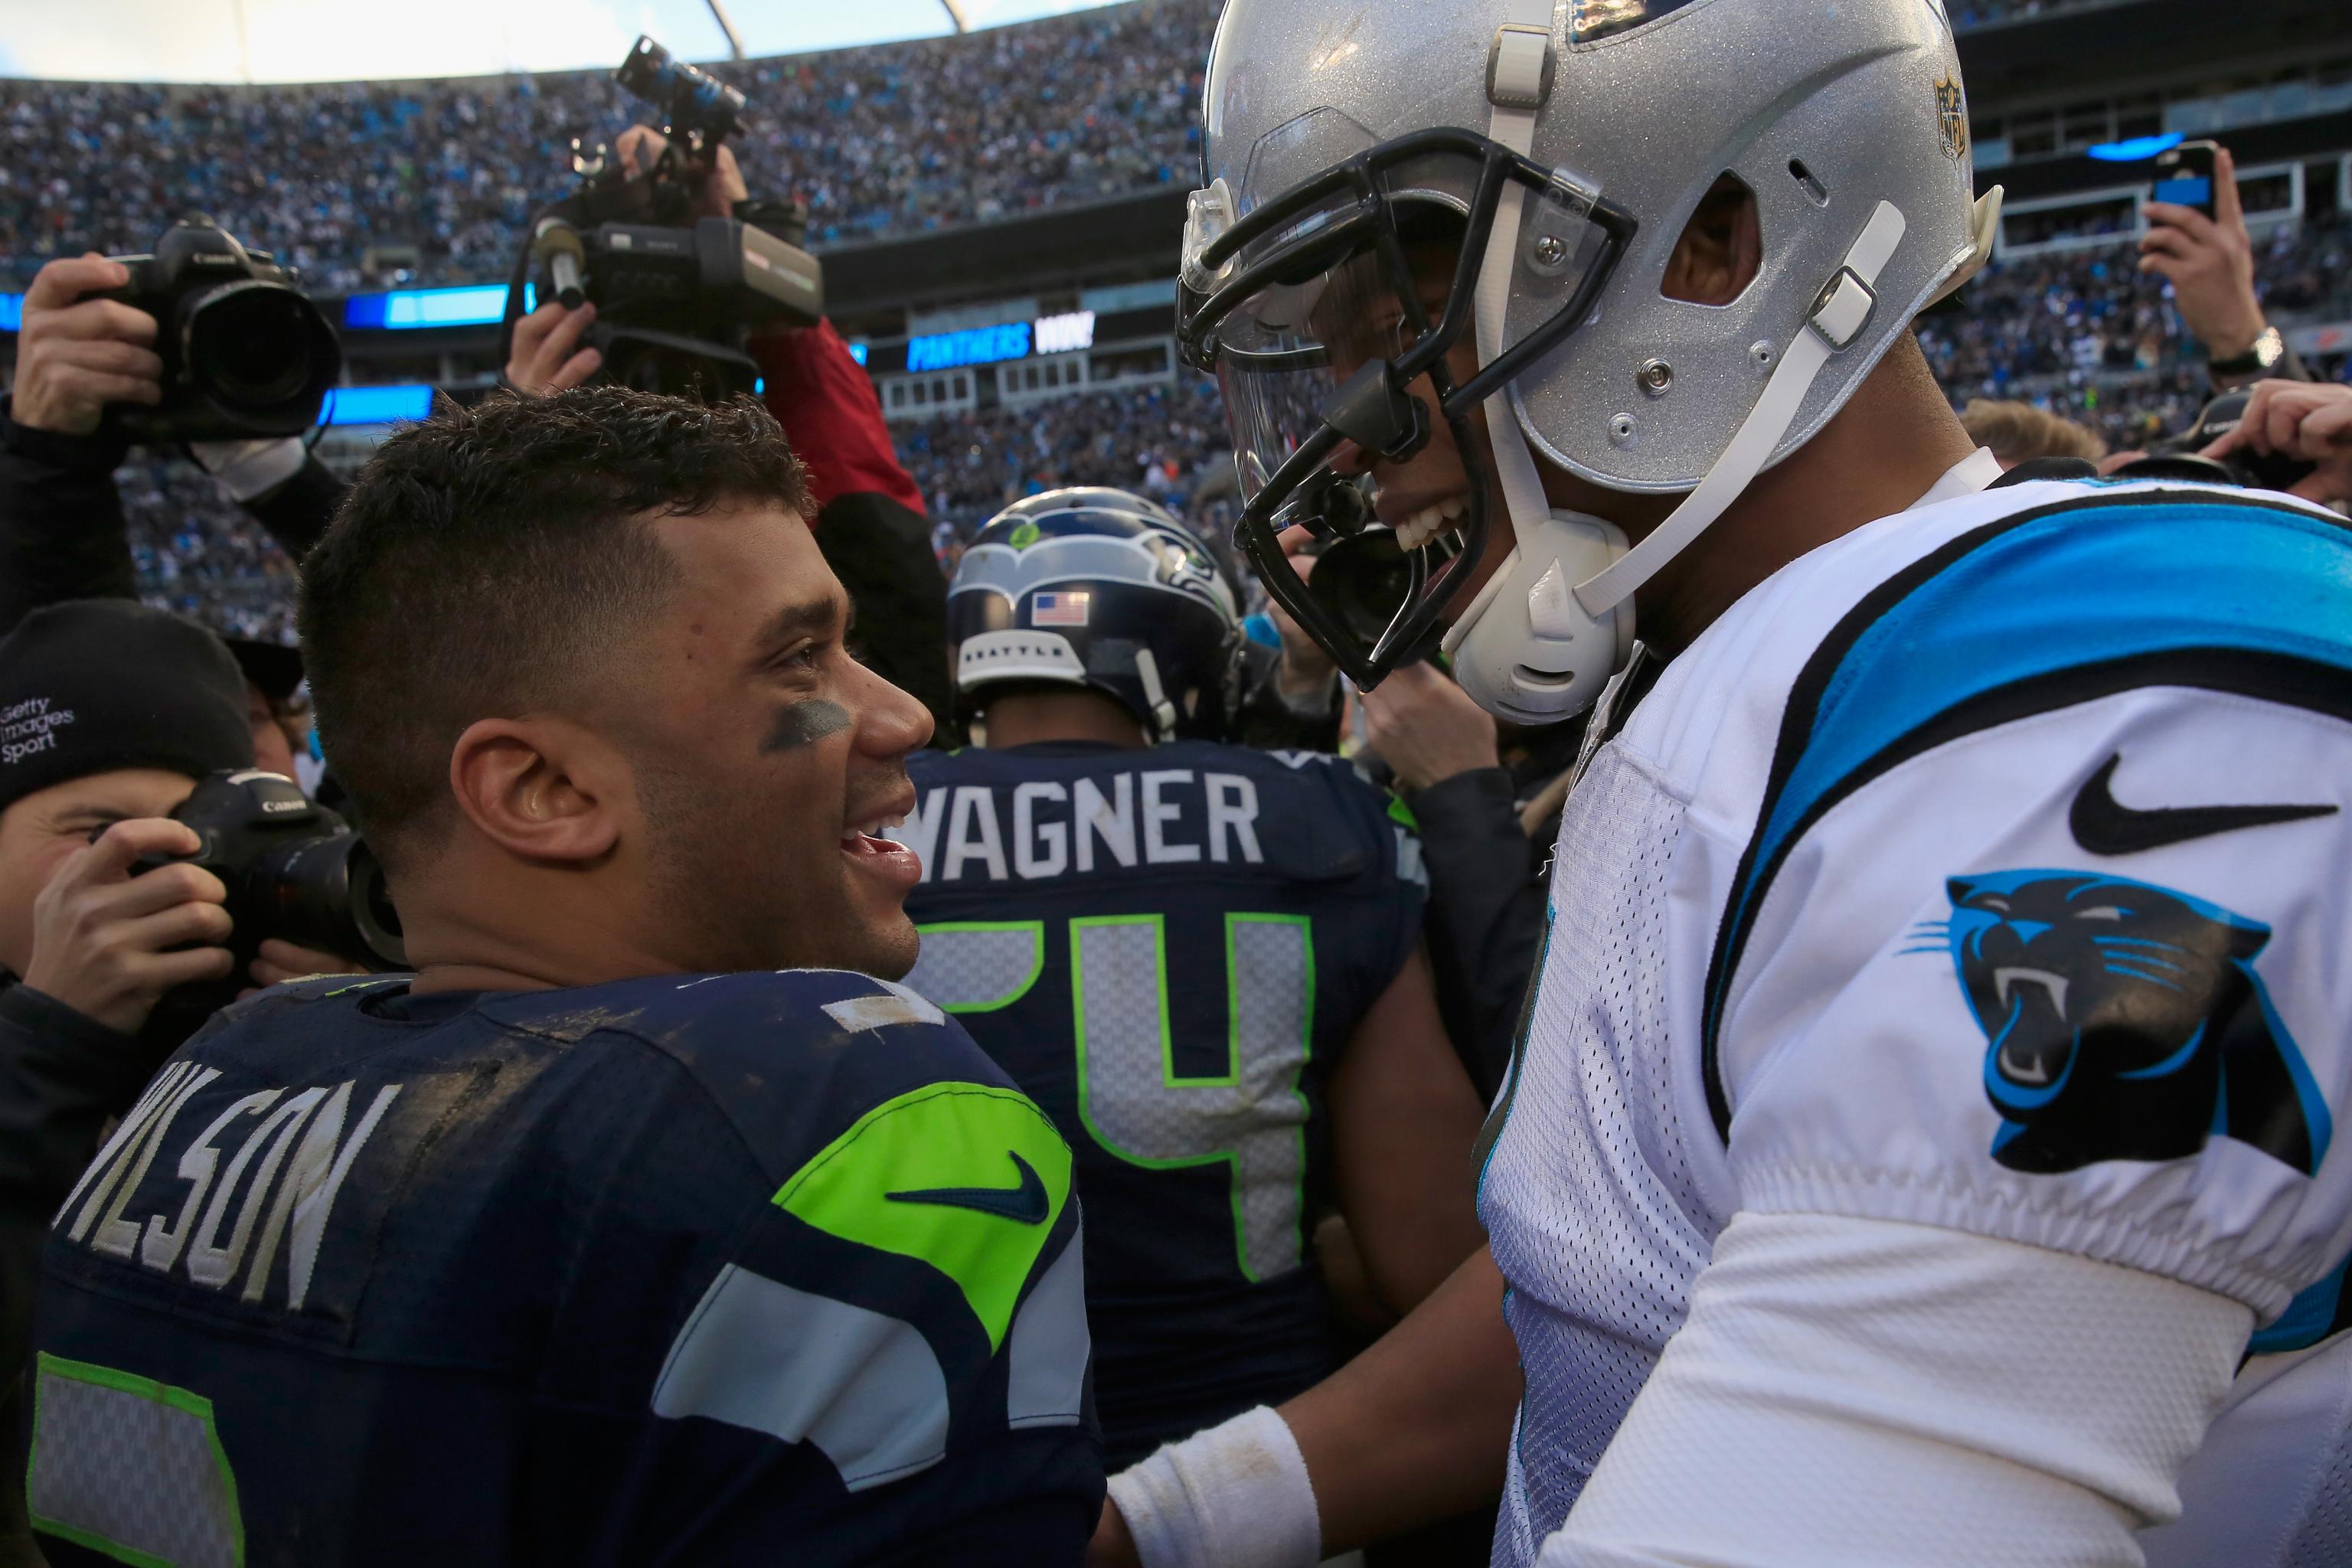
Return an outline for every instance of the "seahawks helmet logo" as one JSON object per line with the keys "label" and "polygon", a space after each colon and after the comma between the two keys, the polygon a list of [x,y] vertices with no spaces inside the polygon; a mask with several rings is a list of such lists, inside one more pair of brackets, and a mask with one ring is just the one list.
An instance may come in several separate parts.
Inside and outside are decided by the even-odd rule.
{"label": "seahawks helmet logo", "polygon": [[2306,1174],[2315,1173],[2329,1141],[2332,1120],[2304,1060],[2252,963],[2271,938],[2270,927],[2185,894],[2133,880],[2068,870],[2019,869],[1949,879],[1950,920],[1920,927],[1913,952],[1948,952],[1985,1041],[1983,1089],[2003,1121],[1990,1150],[1998,1163],[2020,1172],[2059,1173],[2107,1160],[2170,1160],[2196,1154],[2214,1136],[2239,1141]]}

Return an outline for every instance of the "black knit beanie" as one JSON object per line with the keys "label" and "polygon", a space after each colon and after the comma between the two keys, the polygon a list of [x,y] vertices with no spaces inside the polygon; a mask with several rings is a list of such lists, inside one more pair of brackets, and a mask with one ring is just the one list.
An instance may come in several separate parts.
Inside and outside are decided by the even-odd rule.
{"label": "black knit beanie", "polygon": [[89,599],[48,605],[27,615],[0,644],[0,810],[36,791],[108,770],[154,767],[199,778],[216,769],[251,767],[254,758],[243,676],[221,640],[191,621],[126,600]]}

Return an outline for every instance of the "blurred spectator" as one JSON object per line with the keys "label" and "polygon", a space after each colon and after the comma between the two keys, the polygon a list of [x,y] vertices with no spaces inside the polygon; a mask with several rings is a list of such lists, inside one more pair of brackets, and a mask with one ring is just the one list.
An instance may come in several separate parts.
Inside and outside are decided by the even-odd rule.
{"label": "blurred spectator", "polygon": [[2022,402],[1970,398],[1962,412],[1962,423],[1971,439],[1992,451],[2005,471],[2023,462],[2047,458],[2074,458],[2095,463],[2107,453],[2106,444],[2098,435],[2078,423]]}
{"label": "blurred spectator", "polygon": [[900,459],[912,473],[935,520],[954,521],[967,539],[989,517],[1021,497],[1067,485],[1098,485],[1132,489],[1186,515],[1196,489],[1229,466],[1230,440],[1214,384],[1188,379],[1176,385],[1107,390],[1022,407],[979,410],[894,427]]}
{"label": "blurred spectator", "polygon": [[[2079,425],[2116,451],[2140,448],[2189,426],[2213,390],[2205,353],[2184,329],[2168,280],[2137,269],[2130,250],[2120,247],[1995,261],[1950,304],[1921,321],[1917,337],[1955,405],[1979,399],[2021,402]],[[888,434],[930,518],[929,551],[948,571],[978,525],[1013,500],[1066,484],[1100,484],[1133,489],[1164,502],[1221,546],[1237,512],[1223,415],[1214,384],[1186,377],[1172,384],[1114,386],[1020,407],[999,406],[891,426]],[[293,563],[194,466],[142,453],[116,475],[129,517],[139,591],[151,603],[184,612],[228,635],[279,641],[289,637]],[[2252,281],[2266,320],[2352,317],[2352,220],[2337,215],[2270,231],[2252,240]]]}
{"label": "blurred spectator", "polygon": [[[1958,405],[1971,398],[2021,399],[2083,423],[2116,449],[2144,447],[2154,437],[2186,428],[2215,390],[2206,351],[2176,310],[2168,279],[2137,268],[2130,251],[2119,246],[1993,262],[1948,305],[1921,319],[1917,336],[1939,381]],[[2352,220],[2339,215],[2274,229],[2250,242],[2253,289],[2264,316],[2341,319],[2352,313]]]}

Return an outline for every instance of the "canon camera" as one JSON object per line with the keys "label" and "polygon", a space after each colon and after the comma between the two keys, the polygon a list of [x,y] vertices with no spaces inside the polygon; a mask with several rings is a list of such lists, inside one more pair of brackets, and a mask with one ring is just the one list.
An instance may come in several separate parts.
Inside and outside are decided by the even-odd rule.
{"label": "canon camera", "polygon": [[90,296],[115,300],[149,313],[158,323],[154,349],[163,362],[163,399],[153,406],[121,403],[110,408],[110,419],[130,440],[160,444],[302,435],[317,423],[324,397],[340,378],[342,362],[339,339],[320,310],[295,287],[295,274],[266,251],[249,249],[207,217],[191,216],[165,230],[152,254],[112,258],[131,274],[126,286]]}
{"label": "canon camera", "polygon": [[2243,388],[2221,395],[2205,405],[2190,429],[2151,447],[2147,454],[2115,469],[2112,477],[2124,479],[2165,479],[2233,485],[2250,489],[2285,491],[2312,473],[2315,465],[2281,454],[2263,454],[2245,447],[2218,458],[2202,456],[2202,449],[2237,428],[2252,394]]}
{"label": "canon camera", "polygon": [[170,816],[196,831],[202,845],[191,856],[146,856],[133,865],[133,875],[167,864],[189,862],[211,871],[225,885],[233,930],[226,944],[236,961],[212,1005],[225,1005],[246,982],[242,978],[263,941],[272,938],[395,970],[407,964],[398,917],[389,898],[380,863],[362,839],[334,813],[310,801],[292,779],[259,770],[224,771],[208,775]]}

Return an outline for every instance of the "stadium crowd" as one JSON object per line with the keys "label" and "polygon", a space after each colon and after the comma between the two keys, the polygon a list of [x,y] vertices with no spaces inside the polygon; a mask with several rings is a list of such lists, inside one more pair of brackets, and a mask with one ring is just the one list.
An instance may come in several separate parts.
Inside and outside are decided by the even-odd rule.
{"label": "stadium crowd", "polygon": [[[499,385],[396,429],[348,472],[298,434],[233,439],[177,388],[107,246],[207,192],[222,217],[331,280],[424,229],[420,281],[502,271],[547,146],[626,107],[595,77],[247,91],[78,87],[0,95],[0,241],[28,285],[0,422],[0,1568],[568,1561],[1126,1568],[1301,1568],[1362,1547],[1364,1568],[1858,1561],[1968,1568],[2024,1538],[2048,1561],[2306,1568],[2352,1552],[2346,1183],[2326,1161],[2352,1074],[2341,963],[2352,619],[2352,390],[2279,329],[2352,314],[2352,223],[2336,215],[2249,236],[2223,149],[2213,213],[2152,203],[2138,243],[1983,262],[1939,100],[1877,90],[1958,68],[1911,0],[1847,0],[1862,30],[1744,55],[1724,135],[1827,119],[1885,199],[1823,284],[1715,148],[1633,136],[1610,155],[1675,176],[1683,226],[1549,353],[1641,351],[1637,312],[1755,307],[1780,338],[1718,331],[1720,363],[1777,367],[1745,397],[1683,377],[1693,460],[1539,406],[1492,426],[1377,355],[1414,294],[1499,284],[1512,309],[1567,288],[1462,216],[1384,191],[1377,240],[1319,229],[1244,286],[1186,296],[1186,336],[1236,379],[1298,356],[1229,353],[1230,308],[1293,331],[1299,300],[1356,400],[1326,405],[1320,468],[1280,450],[1237,535],[1236,429],[1198,374],[898,423],[831,322],[745,334],[741,398],[619,385],[557,289],[502,333]],[[788,168],[829,239],[972,220],[1233,167],[1266,139],[1194,146],[1208,33],[1253,72],[1361,46],[1392,68],[1328,90],[1377,98],[1423,58],[1394,18],[1348,45],[1202,0],[1146,1],[971,38],[751,63],[748,162]],[[1444,38],[1495,104],[1550,92],[1549,34]],[[1645,65],[1759,13],[1602,0]],[[1674,123],[1677,106],[1551,100],[1540,112]],[[717,216],[742,189],[726,153],[679,203]],[[1968,26],[2101,0],[1960,0]],[[1277,126],[1292,77],[1217,99]],[[1769,470],[1772,442],[1813,387],[1834,396]],[[118,190],[42,174],[68,153],[122,170]],[[124,417],[151,404],[190,416],[168,443]],[[1915,324],[1874,301],[1924,299],[1966,285]],[[296,142],[313,184],[266,177]]]}
{"label": "stadium crowd", "polygon": [[[394,282],[425,286],[503,279],[513,258],[513,236],[562,184],[549,149],[613,140],[638,110],[607,72],[582,71],[468,80],[248,88],[0,82],[0,281],[17,289],[51,256],[137,251],[184,212],[204,210],[234,233],[267,237],[315,289],[334,293]],[[811,241],[825,244],[999,218],[1181,180],[1197,162],[1198,88],[1213,0],[1147,0],[982,33],[713,66],[760,107],[738,150],[755,189],[794,193],[809,205]],[[110,177],[90,181],[79,173],[102,163]]]}
{"label": "stadium crowd", "polygon": [[[2198,340],[2185,328],[2164,279],[2137,270],[2127,246],[1993,261],[1950,307],[1922,319],[1917,337],[1956,408],[1973,399],[2023,400],[2084,424],[2115,450],[2136,449],[2186,427],[2211,393]],[[968,539],[992,513],[1023,496],[1065,485],[1111,485],[1136,489],[1210,527],[1230,521],[1230,447],[1215,384],[1181,374],[1172,384],[1078,393],[1038,404],[935,416],[893,426],[898,451],[943,538]],[[199,472],[182,459],[144,454],[121,475],[143,595],[236,635],[290,640],[292,569],[280,552]],[[2285,321],[2352,319],[2352,221],[2336,217],[2277,227],[2256,243],[2255,280],[2265,308]],[[2343,371],[2340,354],[2313,366],[2323,376]]]}
{"label": "stadium crowd", "polygon": [[[482,79],[245,87],[0,82],[0,288],[18,289],[52,256],[138,251],[185,211],[205,211],[235,234],[263,236],[321,292],[501,280],[528,214],[557,191],[547,149],[608,141],[635,118],[635,106],[604,71],[571,71]],[[749,91],[759,114],[738,147],[754,189],[795,194],[809,204],[812,239],[818,246],[982,222],[1183,180],[1198,161],[1200,79],[1215,0],[1143,1],[954,37],[714,65],[713,72]],[[1985,25],[2105,0],[1979,0],[1953,10],[1955,26]]]}

